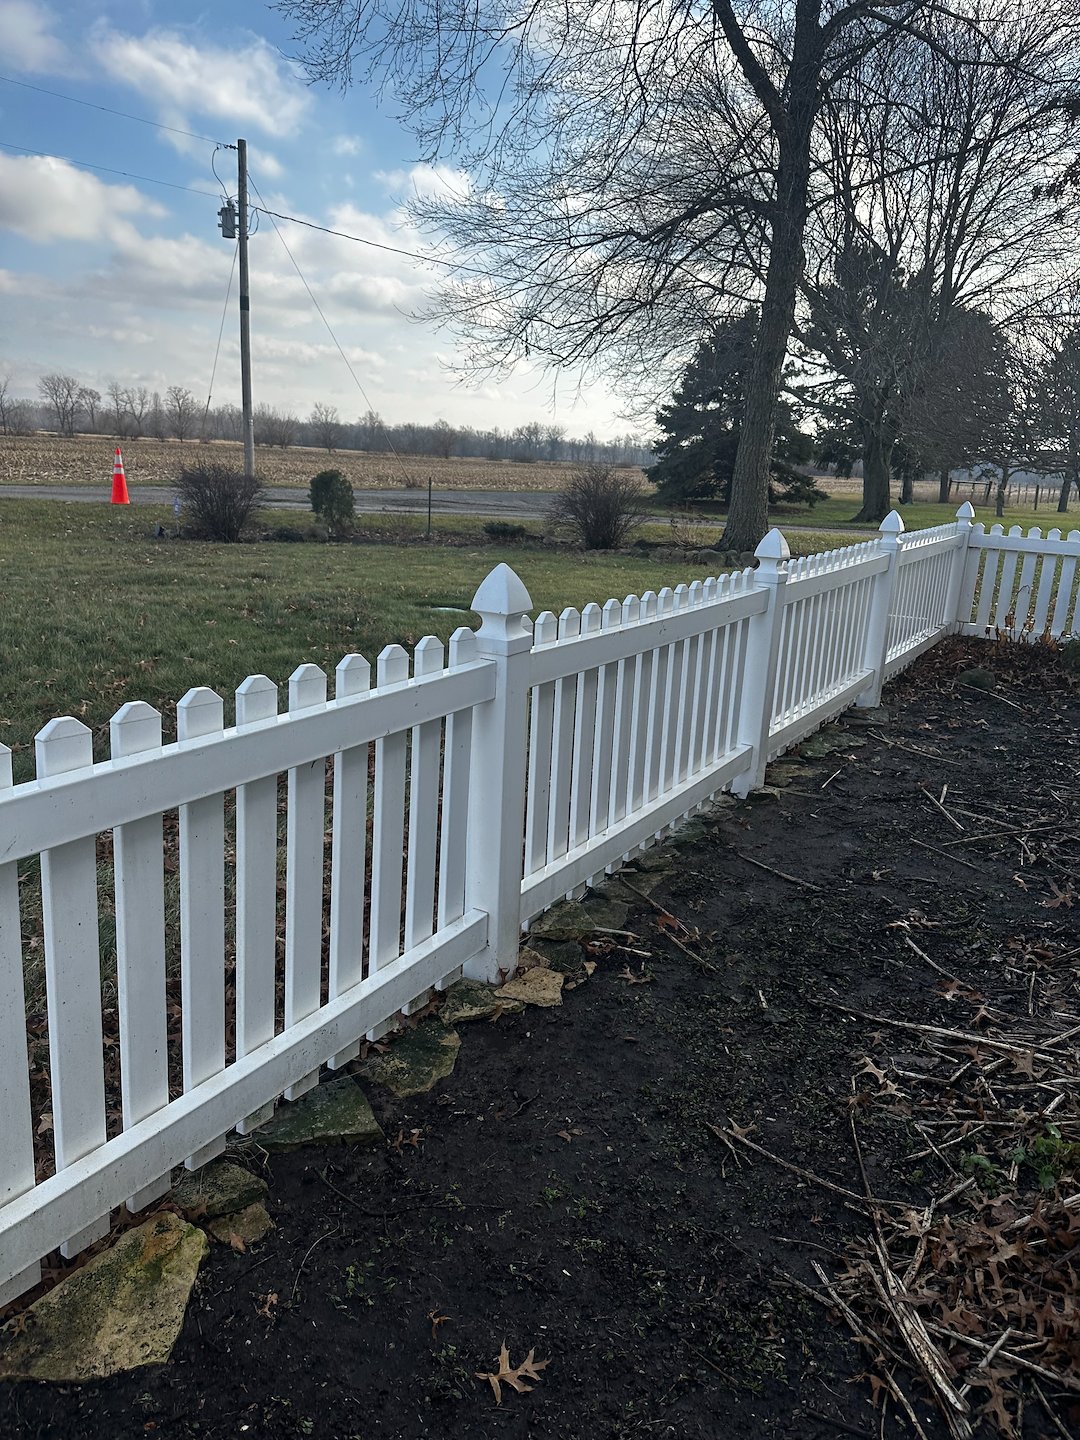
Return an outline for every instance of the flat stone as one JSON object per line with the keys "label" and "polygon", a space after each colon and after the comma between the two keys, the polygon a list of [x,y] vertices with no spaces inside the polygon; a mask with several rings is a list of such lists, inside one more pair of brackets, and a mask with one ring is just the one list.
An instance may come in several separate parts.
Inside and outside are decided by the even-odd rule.
{"label": "flat stone", "polygon": [[121,1235],[113,1247],[96,1256],[28,1309],[25,1330],[8,1338],[0,1348],[0,1377],[71,1383],[103,1378],[129,1369],[167,1362],[182,1325],[190,1293],[209,1245],[204,1232],[171,1213],[162,1213]]}
{"label": "flat stone", "polygon": [[[641,871],[628,868],[625,872],[626,881],[634,890],[647,897],[670,877],[672,866]],[[627,898],[628,903],[634,899],[630,890],[620,886]]]}
{"label": "flat stone", "polygon": [[562,1005],[561,994],[565,978],[563,974],[555,970],[540,968],[533,968],[515,976],[502,987],[500,994],[536,1006],[547,1008]]}
{"label": "flat stone", "polygon": [[582,969],[584,957],[580,943],[576,941],[558,942],[540,939],[526,946],[519,957],[518,975],[537,966],[555,970],[563,974],[576,973]]}
{"label": "flat stone", "polygon": [[470,979],[461,979],[447,990],[439,1014],[440,1020],[449,1027],[467,1021],[489,1019],[499,1011],[516,1013],[523,1009],[522,1003],[503,999],[495,988]]}
{"label": "flat stone", "polygon": [[779,801],[782,797],[781,789],[767,784],[759,788],[752,790],[745,796],[744,804],[755,805]]}
{"label": "flat stone", "polygon": [[669,871],[675,868],[675,858],[671,852],[662,846],[654,845],[634,858],[628,868],[635,871],[647,872],[658,871]]}
{"label": "flat stone", "polygon": [[530,922],[529,939],[546,939],[562,941],[577,940],[590,934],[595,924],[582,904],[577,901],[562,901]]}
{"label": "flat stone", "polygon": [[223,1216],[210,1223],[207,1228],[214,1238],[237,1249],[243,1250],[265,1237],[275,1226],[263,1204],[256,1202],[235,1213]]}
{"label": "flat stone", "polygon": [[996,679],[992,672],[980,667],[976,667],[961,672],[957,678],[959,683],[965,686],[988,691],[993,690],[996,686]]}
{"label": "flat stone", "polygon": [[215,1160],[197,1171],[186,1174],[172,1192],[172,1197],[186,1218],[193,1221],[210,1220],[240,1210],[266,1197],[268,1190],[266,1182],[230,1160]]}
{"label": "flat stone", "polygon": [[775,762],[768,767],[766,773],[766,782],[771,785],[783,788],[802,778],[805,772],[805,766],[799,760],[786,760]]}
{"label": "flat stone", "polygon": [[845,712],[844,721],[847,726],[863,727],[872,725],[877,726],[888,723],[892,720],[890,712],[885,706],[879,706],[875,708],[861,708],[856,706]]}
{"label": "flat stone", "polygon": [[386,1053],[371,1053],[359,1068],[365,1078],[382,1085],[399,1098],[407,1098],[430,1091],[436,1083],[453,1072],[460,1046],[460,1037],[438,1019],[429,1019],[398,1036]]}
{"label": "flat stone", "polygon": [[609,894],[594,890],[583,900],[583,906],[593,926],[602,929],[620,930],[625,929],[629,911],[629,904],[625,901],[615,898]]}
{"label": "flat stone", "polygon": [[371,1146],[382,1142],[384,1137],[365,1095],[350,1075],[317,1085],[294,1102],[282,1102],[271,1120],[254,1133],[254,1142],[270,1152],[290,1151],[306,1144],[342,1144]]}

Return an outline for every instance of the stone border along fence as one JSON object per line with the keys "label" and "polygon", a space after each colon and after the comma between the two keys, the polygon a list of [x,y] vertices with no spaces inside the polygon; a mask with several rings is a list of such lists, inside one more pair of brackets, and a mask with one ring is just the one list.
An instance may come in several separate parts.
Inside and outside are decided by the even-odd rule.
{"label": "stone border along fence", "polygon": [[[221,1151],[231,1128],[247,1133],[268,1119],[279,1096],[291,1101],[356,1056],[363,1036],[379,1036],[462,974],[493,983],[514,971],[523,923],[646,846],[725,788],[743,795],[762,784],[767,762],[851,705],[876,706],[883,682],[948,633],[1064,636],[1077,630],[1080,532],[983,530],[966,504],[954,523],[908,534],[894,511],[872,541],[793,561],[778,529],[761,541],[756,569],[530,620],[531,599],[517,574],[500,564],[480,586],[473,603],[482,627],[418,643],[413,659],[397,644],[381,652],[373,689],[367,660],[350,654],[337,667],[333,701],[323,671],[303,664],[290,679],[287,711],[279,714],[277,687],[264,676],[249,677],[236,692],[235,725],[225,728],[223,699],[202,687],[179,701],[176,743],[163,745],[161,716],[145,703],[126,703],[111,720],[111,759],[93,764],[91,731],[71,716],[50,721],[36,737],[37,781],[12,786],[10,754],[0,746],[0,1303],[37,1283],[40,1259],[58,1246],[69,1259],[106,1233],[114,1207],[143,1208],[166,1192],[174,1165],[196,1168]],[[54,1161],[35,1164],[21,926],[43,935]],[[106,1107],[99,896],[113,890],[119,1037],[120,1106]],[[332,758],[328,942],[323,936],[327,763]],[[178,828],[179,874],[165,875],[165,820]],[[180,1005],[166,1006],[166,960],[178,952]],[[277,960],[279,870],[284,876],[284,963]],[[279,776],[287,775],[285,835],[278,837]],[[227,955],[235,961],[235,1007],[226,1004]],[[169,1039],[179,1025],[181,1063],[170,1062]],[[374,747],[374,796],[369,810],[369,747]]]}

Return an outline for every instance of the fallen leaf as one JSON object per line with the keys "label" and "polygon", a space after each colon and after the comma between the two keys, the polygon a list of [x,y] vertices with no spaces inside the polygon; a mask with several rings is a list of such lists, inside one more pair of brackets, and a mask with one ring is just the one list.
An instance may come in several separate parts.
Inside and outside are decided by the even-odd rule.
{"label": "fallen leaf", "polygon": [[431,1322],[431,1330],[432,1340],[436,1340],[439,1326],[450,1321],[451,1317],[447,1315],[440,1314],[434,1310],[429,1312],[427,1317]]}
{"label": "fallen leaf", "polygon": [[255,1308],[257,1314],[269,1319],[273,1318],[274,1310],[278,1302],[279,1297],[277,1292],[268,1292],[267,1294],[257,1297],[262,1303]]}
{"label": "fallen leaf", "polygon": [[637,975],[632,971],[628,965],[623,970],[619,972],[617,977],[625,981],[631,985],[644,985],[653,982],[655,978],[652,973],[644,970],[644,967]]}
{"label": "fallen leaf", "polygon": [[495,1372],[475,1372],[478,1379],[485,1379],[491,1384],[497,1404],[502,1405],[502,1383],[507,1384],[519,1393],[529,1393],[535,1387],[524,1383],[525,1379],[536,1380],[540,1379],[539,1372],[550,1364],[549,1360],[539,1361],[534,1360],[535,1350],[531,1348],[522,1363],[516,1367],[511,1366],[508,1349],[504,1340],[498,1358],[499,1369]]}

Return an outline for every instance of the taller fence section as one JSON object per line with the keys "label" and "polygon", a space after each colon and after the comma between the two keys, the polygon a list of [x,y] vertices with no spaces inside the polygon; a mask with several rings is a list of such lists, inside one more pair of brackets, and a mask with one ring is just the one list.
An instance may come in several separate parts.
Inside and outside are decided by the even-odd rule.
{"label": "taller fence section", "polygon": [[162,744],[162,717],[147,704],[125,704],[110,724],[110,758],[94,762],[91,731],[71,716],[50,721],[36,738],[37,779],[13,786],[10,754],[0,746],[0,1305],[38,1283],[40,1259],[58,1248],[70,1258],[101,1238],[119,1205],[138,1211],[164,1194],[176,1165],[196,1167],[220,1152],[230,1131],[251,1132],[318,1082],[323,1065],[334,1071],[462,973],[496,983],[515,969],[522,925],[658,838],[723,789],[745,793],[762,783],[767,762],[851,704],[876,705],[884,681],[947,633],[1064,636],[1077,627],[1080,535],[982,531],[965,505],[954,524],[908,534],[895,512],[869,542],[794,561],[777,529],[761,541],[755,569],[534,618],[523,581],[504,564],[489,574],[472,601],[482,625],[407,651],[391,645],[380,655],[374,682],[364,657],[348,656],[337,668],[333,700],[323,671],[304,664],[291,676],[285,710],[270,679],[252,675],[236,692],[234,725],[214,691],[196,688],[177,705],[177,741]]}
{"label": "taller fence section", "polygon": [[967,557],[956,614],[960,633],[978,636],[1004,635],[1014,639],[1056,638],[1080,632],[1080,530],[1072,530],[1065,537],[1056,527],[1044,535],[1038,526],[1023,532],[1018,525],[1005,532],[1001,525],[995,525],[987,532],[982,524],[973,526],[967,540]]}

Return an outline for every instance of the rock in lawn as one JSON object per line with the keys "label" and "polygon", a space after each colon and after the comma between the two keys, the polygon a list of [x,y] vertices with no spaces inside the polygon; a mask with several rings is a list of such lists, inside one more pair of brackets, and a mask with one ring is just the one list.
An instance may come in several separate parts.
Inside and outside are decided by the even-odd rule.
{"label": "rock in lawn", "polygon": [[545,1008],[561,1005],[561,995],[565,976],[558,971],[542,968],[534,968],[517,975],[503,986],[499,993],[510,999]]}
{"label": "rock in lawn", "polygon": [[975,667],[961,672],[957,678],[961,685],[986,691],[994,690],[996,684],[995,676],[989,671],[980,667]]}
{"label": "rock in lawn", "polygon": [[448,989],[438,1016],[447,1027],[473,1020],[489,1019],[499,1011],[519,1012],[523,1007],[521,1003],[505,1000],[495,988],[469,979],[462,979]]}
{"label": "rock in lawn", "polygon": [[349,1075],[317,1085],[294,1102],[282,1102],[271,1120],[255,1132],[255,1142],[268,1151],[289,1151],[306,1144],[324,1144],[373,1145],[383,1142],[383,1133],[362,1090]]}
{"label": "rock in lawn", "polygon": [[210,1220],[241,1210],[255,1202],[261,1202],[267,1196],[268,1188],[266,1182],[230,1160],[215,1160],[199,1170],[185,1175],[172,1192],[172,1198],[188,1220]]}
{"label": "rock in lawn", "polygon": [[138,1367],[167,1362],[180,1330],[192,1287],[210,1245],[202,1231],[171,1213],[163,1213],[124,1233],[112,1248],[98,1255],[30,1307],[25,1328],[0,1345],[0,1377],[76,1382],[98,1379]]}
{"label": "rock in lawn", "polygon": [[360,1073],[366,1078],[384,1086],[399,1098],[406,1098],[430,1091],[438,1081],[453,1073],[461,1040],[455,1031],[436,1019],[428,1019],[397,1037],[385,1053],[372,1053],[362,1062]]}

